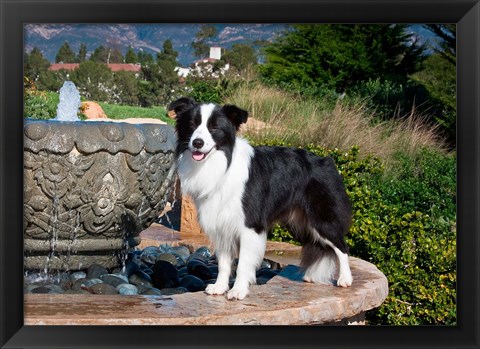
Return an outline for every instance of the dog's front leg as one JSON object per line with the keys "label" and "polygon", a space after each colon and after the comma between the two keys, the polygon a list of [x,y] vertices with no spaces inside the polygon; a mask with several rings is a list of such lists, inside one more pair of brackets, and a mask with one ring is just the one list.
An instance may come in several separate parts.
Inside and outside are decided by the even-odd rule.
{"label": "dog's front leg", "polygon": [[210,284],[206,287],[205,292],[211,295],[218,295],[223,294],[229,290],[229,280],[231,273],[231,267],[233,259],[232,254],[226,251],[218,250],[216,253],[218,265],[218,274],[216,282],[214,284]]}
{"label": "dog's front leg", "polygon": [[240,300],[245,298],[249,292],[249,286],[256,283],[256,270],[260,265],[264,256],[266,245],[266,232],[259,234],[251,229],[245,229],[240,235],[240,247],[239,260],[236,275],[236,279],[233,288],[228,292],[227,297],[229,299],[236,299]]}

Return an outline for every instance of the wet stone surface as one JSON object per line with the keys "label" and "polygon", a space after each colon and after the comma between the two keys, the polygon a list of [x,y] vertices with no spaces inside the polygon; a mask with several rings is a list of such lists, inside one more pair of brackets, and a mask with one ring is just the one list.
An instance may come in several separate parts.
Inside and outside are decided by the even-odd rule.
{"label": "wet stone surface", "polygon": [[[24,293],[47,294],[77,294],[122,295],[170,295],[204,291],[207,285],[215,282],[218,274],[218,267],[215,255],[206,247],[201,247],[194,251],[185,246],[172,246],[165,244],[158,246],[149,246],[141,250],[136,250],[129,252],[124,267],[111,270],[97,264],[90,265],[89,269],[65,272],[57,272],[51,276],[41,272],[28,272],[24,277]],[[257,285],[263,285],[282,271],[276,264],[265,259],[257,272]],[[232,276],[230,280],[230,287],[232,287],[235,280],[235,273],[238,260],[234,260],[232,264]]]}

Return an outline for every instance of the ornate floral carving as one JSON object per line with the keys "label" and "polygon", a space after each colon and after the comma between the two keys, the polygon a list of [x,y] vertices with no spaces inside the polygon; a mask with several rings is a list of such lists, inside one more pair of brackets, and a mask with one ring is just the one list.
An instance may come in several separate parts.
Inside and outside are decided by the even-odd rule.
{"label": "ornate floral carving", "polygon": [[[25,128],[26,138],[24,156],[24,176],[25,182],[24,215],[25,238],[38,241],[61,239],[72,241],[79,239],[119,239],[123,241],[138,235],[141,230],[152,223],[163,208],[173,179],[172,173],[174,141],[175,136],[171,127],[163,125],[148,125],[145,132],[140,125],[101,123],[88,123],[80,122],[70,123],[40,122],[27,120]],[[167,143],[152,153],[150,145],[156,141],[152,137],[156,134],[168,135],[162,141]],[[75,135],[81,135],[81,148],[56,144],[65,139],[76,144]],[[96,146],[86,146],[87,132],[98,137],[89,141]],[[49,132],[36,133],[32,136],[32,132],[37,129]],[[159,132],[152,131],[152,127],[159,127]],[[148,140],[149,150],[144,146]],[[35,246],[29,239],[29,246]],[[40,252],[26,251],[33,254]],[[131,143],[129,137],[135,138]]]}

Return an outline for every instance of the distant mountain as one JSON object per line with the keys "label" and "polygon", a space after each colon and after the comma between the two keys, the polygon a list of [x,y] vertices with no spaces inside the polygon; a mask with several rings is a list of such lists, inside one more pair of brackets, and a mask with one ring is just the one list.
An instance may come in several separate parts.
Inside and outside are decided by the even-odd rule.
{"label": "distant mountain", "polygon": [[[118,48],[124,54],[130,45],[136,51],[142,50],[154,54],[160,52],[164,41],[170,39],[175,50],[179,52],[178,60],[181,65],[188,66],[195,60],[190,46],[201,24],[30,24],[25,26],[25,47],[28,53],[33,47],[39,48],[47,59],[53,62],[60,47],[66,40],[74,51],[78,52],[81,43],[86,43],[88,52],[87,57],[100,45]],[[279,24],[215,24],[218,34],[216,39],[208,42],[212,45],[229,48],[235,43],[252,43],[258,40],[272,40],[277,34],[285,29],[285,25]]]}
{"label": "distant mountain", "polygon": [[[178,60],[181,65],[188,66],[195,60],[190,46],[201,24],[27,24],[25,28],[25,48],[28,53],[33,47],[39,48],[47,59],[53,63],[60,46],[66,41],[74,51],[78,52],[81,43],[86,43],[88,52],[87,57],[100,45],[117,48],[124,54],[130,45],[136,51],[142,50],[154,54],[162,50],[163,42],[168,39],[172,41],[174,49],[179,52]],[[215,40],[210,41],[209,44],[229,49],[234,43],[253,43],[258,40],[272,41],[278,34],[285,30],[285,25],[281,24],[215,24],[218,34]],[[408,28],[423,42],[429,41],[433,43],[433,34],[419,25],[413,25]]]}

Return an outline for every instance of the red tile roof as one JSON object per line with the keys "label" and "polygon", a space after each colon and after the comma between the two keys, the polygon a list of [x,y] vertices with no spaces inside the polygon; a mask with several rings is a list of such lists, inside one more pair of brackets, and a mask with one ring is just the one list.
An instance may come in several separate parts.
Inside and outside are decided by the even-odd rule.
{"label": "red tile roof", "polygon": [[194,65],[201,63],[213,63],[219,60],[215,58],[203,58],[205,59],[200,59],[193,62]]}
{"label": "red tile roof", "polygon": [[[141,65],[137,64],[107,64],[108,68],[112,70],[113,72],[122,71],[126,71],[139,72],[141,69]],[[53,71],[64,70],[74,70],[78,68],[79,67],[79,63],[55,63],[50,65],[49,70]]]}
{"label": "red tile roof", "polygon": [[65,70],[74,70],[78,68],[79,67],[79,63],[54,63],[56,64],[51,64],[49,68],[48,69],[52,71]]}
{"label": "red tile roof", "polygon": [[113,72],[122,71],[126,71],[139,72],[141,69],[141,65],[137,64],[108,64],[108,66]]}

